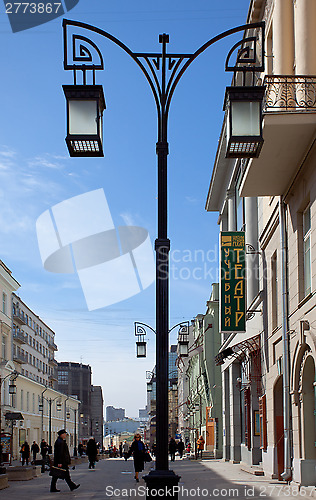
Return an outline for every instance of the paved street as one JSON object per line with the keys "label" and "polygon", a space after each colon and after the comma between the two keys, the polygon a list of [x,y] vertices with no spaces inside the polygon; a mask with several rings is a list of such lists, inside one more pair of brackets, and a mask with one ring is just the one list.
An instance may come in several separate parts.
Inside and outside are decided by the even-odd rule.
{"label": "paved street", "polygon": [[[205,497],[236,498],[269,498],[273,499],[282,498],[316,498],[316,489],[312,487],[299,490],[292,486],[288,486],[277,481],[255,476],[240,470],[239,465],[235,465],[218,460],[206,460],[202,462],[187,459],[174,462],[170,466],[181,478],[179,485],[179,498]],[[66,483],[59,480],[57,486],[62,492],[53,494],[49,492],[50,479],[47,472],[40,477],[29,481],[17,482],[10,482],[9,488],[0,491],[0,499],[11,500],[29,499],[44,500],[55,498],[72,498],[97,500],[111,498],[119,500],[125,498],[145,498],[145,483],[142,478],[138,484],[134,478],[133,463],[131,459],[126,462],[121,459],[111,459],[98,462],[95,470],[89,470],[87,462],[76,467],[75,471],[71,469],[71,476],[74,481],[81,484],[80,488],[74,492],[70,492]],[[146,470],[143,475],[153,467],[152,463],[146,465]],[[158,493],[157,497],[162,497]]]}

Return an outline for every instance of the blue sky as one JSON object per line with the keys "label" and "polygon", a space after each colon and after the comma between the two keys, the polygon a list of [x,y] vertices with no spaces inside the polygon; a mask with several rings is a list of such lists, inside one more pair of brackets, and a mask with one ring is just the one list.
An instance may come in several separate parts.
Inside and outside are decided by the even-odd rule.
{"label": "blue sky", "polygon": [[[145,371],[152,369],[154,362],[154,334],[148,335],[148,356],[144,361],[135,358],[134,320],[155,326],[155,288],[153,284],[138,295],[109,307],[88,312],[77,274],[53,274],[44,270],[39,253],[35,225],[37,218],[46,210],[68,198],[103,187],[115,225],[133,224],[147,229],[153,243],[156,236],[157,191],[155,150],[157,122],[155,106],[148,84],[136,64],[121,50],[106,40],[100,43],[106,70],[97,73],[97,83],[103,85],[107,108],[104,114],[104,158],[70,159],[65,142],[65,103],[62,84],[72,84],[72,74],[63,70],[62,17],[34,28],[13,34],[6,15],[4,5],[0,4],[1,101],[0,138],[0,258],[5,262],[21,285],[19,292],[22,299],[54,329],[59,350],[56,356],[59,361],[75,361],[90,364],[93,371],[93,384],[102,386],[106,405],[125,407],[129,416],[135,416],[146,400]],[[217,281],[218,214],[206,213],[204,208],[223,115],[222,107],[225,90],[232,76],[224,71],[225,56],[238,38],[231,37],[212,46],[192,64],[178,85],[171,106],[169,125],[169,236],[171,243],[170,326],[204,312],[211,289],[211,283]],[[170,33],[169,50],[173,52],[193,52],[213,36],[245,22],[249,0],[230,0],[220,3],[211,0],[146,2],[141,0],[108,2],[104,0],[82,0],[65,17],[98,26],[121,40],[135,52],[159,51],[158,34]]]}

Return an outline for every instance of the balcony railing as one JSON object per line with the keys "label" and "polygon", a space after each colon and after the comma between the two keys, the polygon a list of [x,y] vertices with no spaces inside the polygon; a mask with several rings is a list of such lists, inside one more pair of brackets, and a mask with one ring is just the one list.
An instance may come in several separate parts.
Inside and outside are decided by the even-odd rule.
{"label": "balcony railing", "polygon": [[18,363],[23,364],[27,364],[28,362],[27,357],[21,353],[17,353],[13,355],[13,360]]}
{"label": "balcony railing", "polygon": [[49,358],[48,362],[49,364],[54,366],[58,366],[58,362],[53,358]]}
{"label": "balcony railing", "polygon": [[264,106],[264,113],[279,112],[316,112],[316,76],[293,76],[271,75],[267,75],[264,80],[264,85],[266,86],[266,90]]}
{"label": "balcony railing", "polygon": [[18,342],[21,343],[27,343],[27,339],[24,333],[20,330],[16,330],[13,334],[13,339]]}
{"label": "balcony railing", "polygon": [[26,325],[27,323],[26,317],[23,312],[18,309],[15,309],[13,312],[13,318],[14,322],[15,322],[21,325]]}
{"label": "balcony railing", "polygon": [[49,342],[48,344],[49,348],[51,348],[56,351],[58,350],[58,349],[57,345],[53,342]]}

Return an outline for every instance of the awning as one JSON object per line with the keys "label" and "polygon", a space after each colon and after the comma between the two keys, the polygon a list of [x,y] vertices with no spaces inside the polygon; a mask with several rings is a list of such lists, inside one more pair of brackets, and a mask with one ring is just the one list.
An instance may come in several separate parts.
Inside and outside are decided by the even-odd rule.
{"label": "awning", "polygon": [[220,352],[214,357],[216,366],[222,365],[225,359],[232,356],[236,359],[240,359],[240,358],[245,356],[251,352],[259,351],[260,347],[260,334],[254,336],[227,348]]}
{"label": "awning", "polygon": [[24,419],[23,415],[19,412],[9,412],[5,414],[5,419],[8,420],[24,420]]}

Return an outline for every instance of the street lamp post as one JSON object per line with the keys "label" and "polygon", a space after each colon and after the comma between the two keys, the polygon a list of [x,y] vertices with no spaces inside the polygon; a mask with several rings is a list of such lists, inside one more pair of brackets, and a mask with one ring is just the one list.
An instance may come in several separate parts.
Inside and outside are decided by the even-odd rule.
{"label": "street lamp post", "polygon": [[[103,70],[104,66],[102,54],[96,43],[88,37],[95,33],[104,37],[117,45],[133,59],[143,72],[152,90],[157,110],[158,138],[156,145],[158,176],[158,233],[155,243],[156,261],[156,352],[157,398],[157,441],[156,470],[152,471],[145,478],[148,488],[148,498],[152,498],[151,491],[163,487],[171,487],[178,484],[179,477],[168,469],[168,364],[169,330],[168,324],[169,312],[169,259],[170,241],[168,237],[167,172],[168,142],[168,118],[171,101],[176,87],[181,77],[195,59],[214,43],[230,35],[240,32],[244,32],[242,39],[232,47],[226,59],[225,70],[234,72],[234,84],[242,86],[250,85],[248,75],[252,75],[252,85],[254,85],[255,73],[264,71],[264,22],[254,23],[237,27],[224,32],[209,40],[192,54],[184,53],[167,53],[167,45],[169,41],[169,35],[165,34],[158,35],[162,53],[134,53],[122,42],[110,34],[96,27],[84,23],[63,19],[64,37],[64,69],[74,71],[74,86],[64,86],[67,103],[67,144],[71,156],[103,156],[102,139],[100,135],[101,126],[90,125],[102,123],[103,95],[99,86],[95,85],[95,70]],[[91,74],[97,95],[91,96],[91,85],[87,85],[87,78]],[[238,51],[236,63],[231,66],[230,59],[235,50]],[[82,72],[82,85],[77,85],[77,73]],[[249,139],[250,134],[244,129],[245,141]],[[78,116],[78,126],[71,130]],[[81,125],[86,121],[88,125],[86,131]],[[76,99],[75,105],[69,103],[72,98]],[[238,136],[238,142],[242,144],[242,137]]]}
{"label": "street lamp post", "polygon": [[74,456],[77,456],[77,410],[78,412],[77,408],[68,407],[67,418],[68,419],[70,419],[70,411],[71,409],[74,413]]}

